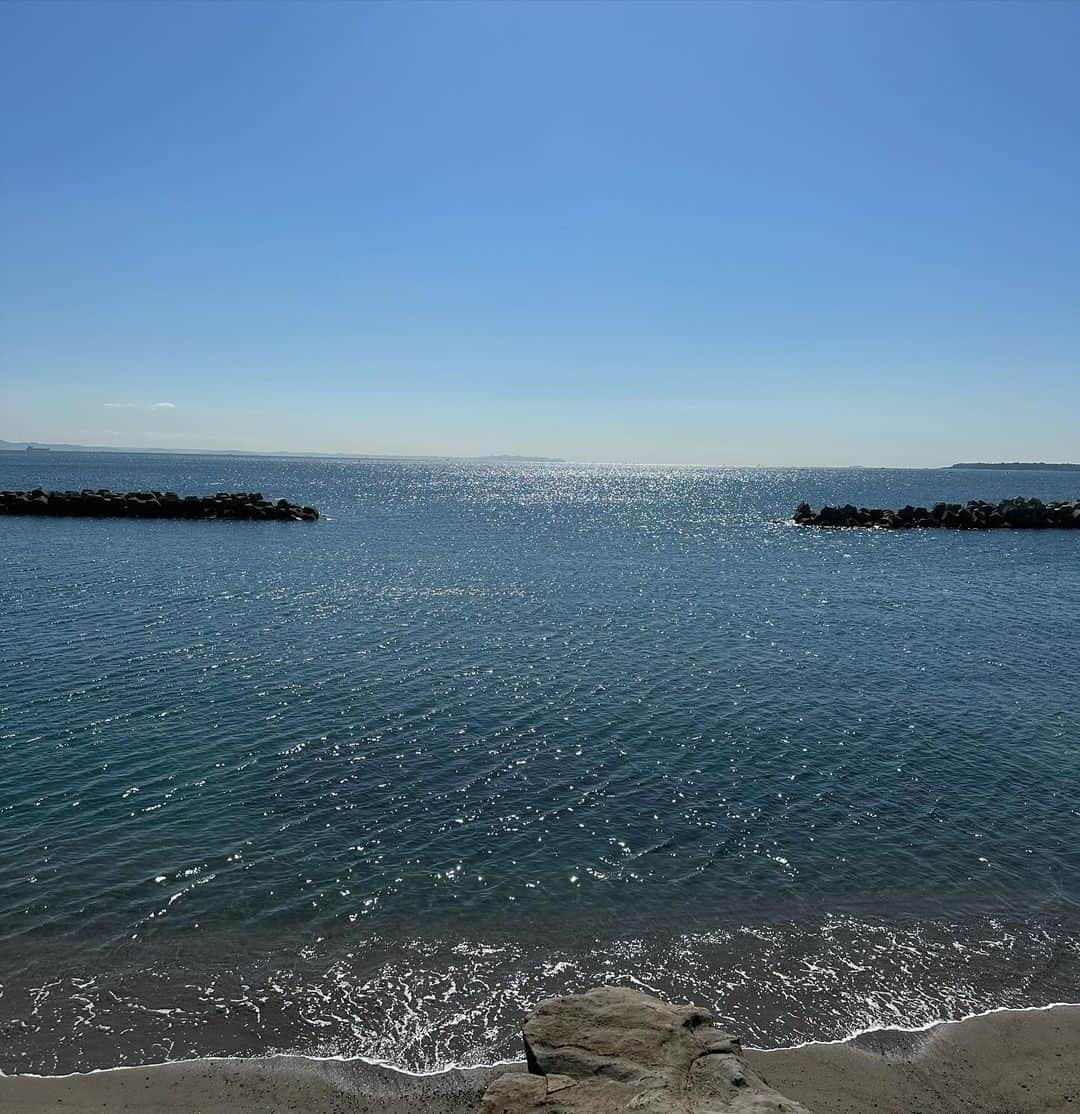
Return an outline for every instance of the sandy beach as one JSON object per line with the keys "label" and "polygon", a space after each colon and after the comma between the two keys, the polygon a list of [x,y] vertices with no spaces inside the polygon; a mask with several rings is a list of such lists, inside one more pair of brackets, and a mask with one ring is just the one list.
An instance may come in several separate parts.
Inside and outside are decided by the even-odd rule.
{"label": "sandy beach", "polygon": [[[1003,1011],[914,1033],[886,1029],[845,1043],[776,1051],[748,1051],[749,1064],[774,1087],[820,1114],[928,1114],[1030,1114],[1080,1109],[1080,1006],[1062,1006],[1047,1010]],[[128,1068],[57,1078],[0,1077],[0,1109],[13,1114],[128,1112],[134,1114],[203,1114],[226,1110],[233,1114],[456,1114],[475,1110],[486,1085],[496,1074],[524,1067],[485,1068],[416,1077],[359,1062],[321,1061],[284,1056],[249,1060],[201,1060],[143,1068]]]}
{"label": "sandy beach", "polygon": [[413,1076],[358,1061],[313,1060],[289,1055],[262,1059],[202,1059],[141,1068],[125,1068],[59,1077],[0,1077],[0,1110],[7,1114],[37,1114],[45,1111],[83,1114],[122,1111],[132,1114],[207,1114],[219,1111],[241,1114],[422,1114],[440,1112],[459,1114],[475,1110],[490,1079],[513,1066]]}
{"label": "sandy beach", "polygon": [[749,1062],[772,1086],[822,1114],[865,1114],[866,1110],[886,1114],[1025,1114],[1031,1112],[1070,1111],[1080,1108],[1080,1006],[1061,1006],[1046,1010],[1002,1011],[913,1033],[886,1029],[835,1045],[809,1045],[800,1049],[748,1053]]}

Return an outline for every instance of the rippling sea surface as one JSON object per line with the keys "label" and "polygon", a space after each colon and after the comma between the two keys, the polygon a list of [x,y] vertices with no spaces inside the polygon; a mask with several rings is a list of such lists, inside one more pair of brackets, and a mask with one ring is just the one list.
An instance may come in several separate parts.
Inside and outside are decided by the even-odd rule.
{"label": "rippling sea surface", "polygon": [[709,1005],[750,1044],[775,1046],[988,1009],[1080,999],[1080,533],[818,531],[783,524],[798,501],[892,505],[983,497],[1080,495],[1080,473],[870,470],[705,470],[539,464],[68,454],[0,454],[0,487],[250,490],[318,505],[318,524],[0,518],[0,1071],[51,1073],[199,1055],[283,1051],[367,1057],[416,1071],[517,1056],[520,1018],[538,998],[609,980]]}

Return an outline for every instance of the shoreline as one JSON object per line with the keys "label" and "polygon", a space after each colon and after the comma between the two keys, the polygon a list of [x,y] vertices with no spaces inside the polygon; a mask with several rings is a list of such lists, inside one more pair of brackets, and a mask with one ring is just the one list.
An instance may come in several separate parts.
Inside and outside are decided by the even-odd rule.
{"label": "shoreline", "polygon": [[[937,1111],[1033,1112],[1080,1108],[1080,1003],[1056,1003],[1022,1008],[1000,1007],[953,1021],[940,1021],[913,1028],[893,1027],[868,1030],[844,1039],[773,1049],[745,1048],[746,1061],[775,1088],[819,1113],[851,1114],[873,1108],[884,1114],[912,1114],[931,1107]],[[485,1087],[500,1074],[526,1070],[523,1060],[419,1074],[356,1058],[275,1054],[261,1057],[214,1057],[104,1068],[58,1076],[0,1074],[0,1108],[35,1114],[59,1108],[79,1114],[115,1108],[145,1114],[196,1113],[228,1108],[234,1114],[302,1110],[307,1114],[333,1114],[344,1109],[371,1114],[452,1114],[476,1110]]]}
{"label": "shoreline", "polygon": [[[598,978],[614,985],[633,986],[671,1002],[695,1002],[709,1011],[747,1047],[772,1050],[847,1039],[882,1027],[915,1029],[1000,1008],[1037,1008],[1076,1001],[1080,975],[1078,926],[938,923],[886,924],[830,918],[815,922],[758,926],[761,930],[628,939],[627,943],[591,940],[574,947],[545,939],[541,945],[477,946],[466,955],[440,941],[367,940],[358,962],[332,940],[306,957],[300,970],[277,962],[277,952],[262,959],[255,940],[248,939],[248,966],[226,983],[216,967],[197,968],[204,951],[215,955],[218,938],[189,938],[199,951],[175,951],[154,979],[142,980],[129,953],[108,956],[95,976],[84,963],[77,972],[55,973],[65,960],[60,953],[35,952],[31,968],[17,972],[18,954],[8,953],[5,994],[0,1003],[0,1068],[10,1075],[55,1077],[125,1066],[147,1067],[180,1060],[254,1058],[286,1053],[319,1059],[356,1059],[423,1077],[443,1070],[511,1062],[522,1054],[518,1033],[523,1012],[540,999],[571,994]],[[44,999],[32,992],[46,980],[52,987]]]}
{"label": "shoreline", "polygon": [[[9,1074],[0,1069],[0,1086],[5,1080],[20,1079],[49,1080],[75,1080],[113,1072],[136,1070],[154,1070],[188,1064],[210,1063],[221,1064],[269,1063],[279,1060],[301,1061],[316,1064],[360,1065],[415,1080],[431,1079],[452,1074],[514,1069],[524,1064],[523,1060],[511,1059],[475,1064],[456,1064],[427,1071],[416,1071],[362,1055],[318,1055],[296,1052],[275,1052],[266,1054],[200,1056],[135,1064],[121,1064],[73,1072],[50,1074],[30,1072]],[[937,1019],[917,1025],[872,1026],[841,1038],[807,1041],[773,1047],[764,1047],[742,1043],[747,1055],[768,1055],[800,1052],[806,1049],[835,1047],[869,1041],[882,1034],[915,1036],[941,1028],[959,1025],[1000,1014],[1017,1014],[1044,1013],[1057,1010],[1080,1010],[1080,1002],[1060,1001],[1038,1006],[1001,1006],[973,1012],[954,1019]]]}

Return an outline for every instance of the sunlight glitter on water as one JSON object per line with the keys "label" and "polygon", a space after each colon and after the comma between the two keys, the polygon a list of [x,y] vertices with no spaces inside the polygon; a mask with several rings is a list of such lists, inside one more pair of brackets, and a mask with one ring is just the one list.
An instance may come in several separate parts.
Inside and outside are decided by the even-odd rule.
{"label": "sunlight glitter on water", "polygon": [[[1079,671],[1080,571],[1073,534],[901,535],[795,530],[778,522],[801,500],[882,504],[1015,494],[1064,495],[1062,475],[676,469],[412,462],[235,461],[62,454],[34,466],[47,486],[146,486],[198,491],[224,485],[286,492],[324,508],[324,521],[296,532],[269,524],[5,520],[0,653],[0,937],[7,1004],[43,979],[97,979],[148,1024],[144,988],[209,985],[186,942],[212,939],[228,956],[255,936],[267,942],[256,958],[213,976],[254,987],[285,940],[320,944],[318,969],[291,966],[281,977],[303,1009],[279,1004],[278,1028],[302,1044],[327,972],[367,971],[363,1003],[399,994],[446,1001],[444,1060],[466,1058],[529,997],[613,973],[732,1010],[739,993],[723,951],[748,947],[742,936],[700,944],[742,926],[794,925],[770,963],[787,973],[775,1001],[821,993],[794,961],[808,937],[798,926],[846,916],[935,938],[936,926],[998,921],[1067,968],[1080,864],[1074,833],[1080,809],[1080,712],[1062,678]],[[1039,976],[964,946],[972,982],[945,973],[948,948],[934,949],[936,969],[876,962],[880,980],[837,995],[820,1026],[833,1034],[896,1008],[913,1016],[1035,997]],[[378,1038],[351,997],[316,1031],[360,1054]],[[757,1044],[804,1038],[806,1031],[768,1004],[736,1017]],[[458,941],[486,941],[508,959],[463,974],[449,949]],[[384,959],[375,940],[417,940],[431,963]],[[266,991],[259,1025],[221,1043],[251,1051],[271,1032]],[[398,1048],[421,1048],[435,1025],[413,1001],[415,1046],[398,1030]],[[149,981],[136,992],[124,972],[130,947]],[[169,1039],[197,1050],[195,1021],[187,1035],[174,1016]],[[4,485],[26,486],[23,460],[5,463]],[[817,955],[808,970],[840,969]],[[698,940],[685,955],[671,940]]]}

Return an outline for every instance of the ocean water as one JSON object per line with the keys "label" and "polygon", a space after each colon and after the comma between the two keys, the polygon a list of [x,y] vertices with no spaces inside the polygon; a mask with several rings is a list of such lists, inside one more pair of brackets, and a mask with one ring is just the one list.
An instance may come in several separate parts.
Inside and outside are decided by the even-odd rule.
{"label": "ocean water", "polygon": [[815,531],[783,523],[799,500],[885,505],[1021,495],[1080,495],[1080,474],[877,470],[709,470],[510,463],[2,453],[0,486],[256,490],[319,506],[318,524],[4,518],[0,529],[0,1071],[52,1073],[199,1055],[286,1052],[367,1057],[416,1072],[517,1056],[520,1018],[539,998],[608,980],[707,1004],[751,1045],[776,1046],[989,1009],[1080,999],[1080,535],[1071,532]]}

